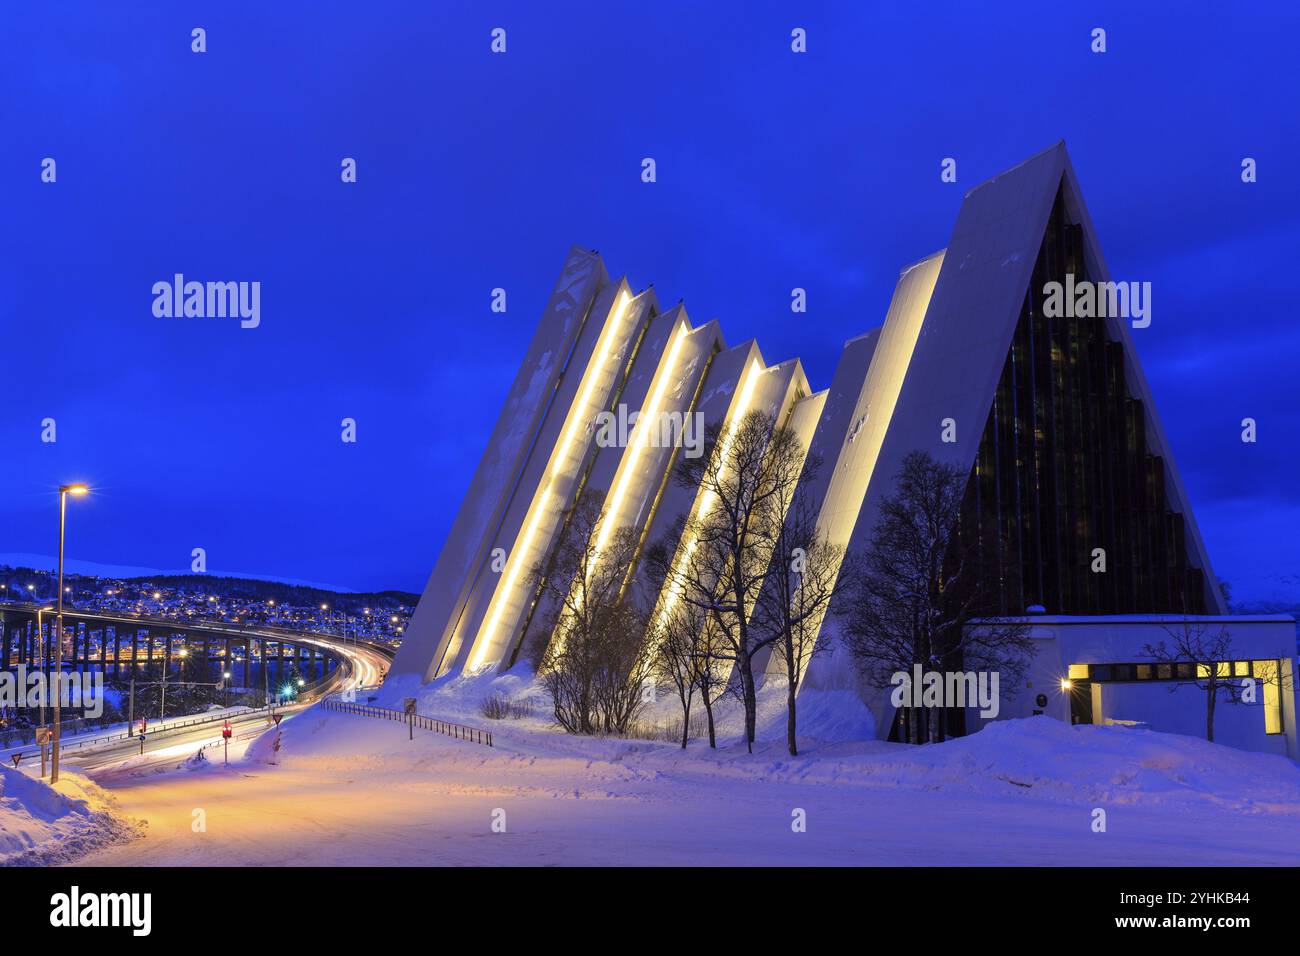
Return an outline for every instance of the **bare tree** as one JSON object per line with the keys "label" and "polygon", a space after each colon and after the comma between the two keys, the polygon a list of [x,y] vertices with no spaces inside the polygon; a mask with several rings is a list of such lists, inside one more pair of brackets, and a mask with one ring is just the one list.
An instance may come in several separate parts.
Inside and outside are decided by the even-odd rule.
{"label": "bare tree", "polygon": [[1213,626],[1208,622],[1185,617],[1176,625],[1162,627],[1168,639],[1144,646],[1144,654],[1163,667],[1168,667],[1173,683],[1171,692],[1182,686],[1194,686],[1206,694],[1206,740],[1213,743],[1216,702],[1222,698],[1227,703],[1241,703],[1254,698],[1254,682],[1257,678],[1262,685],[1291,691],[1291,678],[1281,670],[1275,661],[1266,662],[1265,673],[1252,675],[1233,674],[1233,665],[1237,657],[1229,629],[1224,625]]}
{"label": "bare tree", "polygon": [[[690,699],[697,696],[705,710],[709,747],[716,748],[715,702],[726,691],[731,667],[730,642],[721,636],[716,622],[703,607],[704,602],[683,602],[678,594],[667,590],[657,611],[651,637],[658,674],[667,678],[678,691],[684,709],[684,724],[689,722]],[[646,552],[646,562],[660,590],[668,574],[668,563],[674,556],[661,541],[651,546]],[[677,579],[689,578],[701,585],[710,579],[702,566],[698,549],[682,556],[683,567],[677,571]],[[684,727],[683,747],[688,729]]]}
{"label": "bare tree", "polygon": [[[829,643],[817,639],[829,605],[847,582],[844,547],[834,544],[818,531],[814,506],[804,495],[795,495],[777,539],[775,552],[753,616],[753,623],[762,633],[775,634],[774,649],[775,661],[787,677],[787,745],[791,756],[797,755],[797,693],[811,657],[826,650]],[[805,462],[805,479],[816,471],[817,462]]]}
{"label": "bare tree", "polygon": [[708,453],[697,458],[682,458],[675,472],[675,480],[686,487],[699,489],[702,505],[685,521],[680,538],[687,550],[666,572],[665,585],[676,599],[702,611],[710,623],[721,648],[720,659],[733,664],[738,695],[744,707],[746,740],[751,752],[755,736],[757,704],[753,659],[778,639],[779,633],[763,631],[750,626],[750,616],[761,592],[784,520],[784,511],[800,478],[805,451],[791,429],[777,425],[773,416],[752,410],[737,422],[709,429],[706,438]]}
{"label": "bare tree", "polygon": [[630,527],[602,533],[602,491],[588,490],[577,499],[546,575],[538,568],[543,593],[549,595],[555,608],[548,630],[551,638],[541,658],[541,678],[552,698],[555,720],[569,733],[626,733],[642,701],[642,689],[648,673],[645,657],[645,614],[623,588],[638,547],[638,537]]}
{"label": "bare tree", "polygon": [[[866,681],[877,687],[887,686],[896,672],[911,674],[915,665],[941,672],[966,670],[999,672],[1002,684],[1022,680],[1032,652],[1028,626],[1024,619],[999,616],[994,595],[983,578],[973,544],[963,539],[959,524],[967,475],[935,460],[927,453],[915,450],[907,455],[895,480],[895,491],[883,501],[870,546],[861,560],[845,610],[844,639]],[[912,743],[942,740],[949,732],[946,708],[918,707],[914,703],[900,714]]]}
{"label": "bare tree", "polygon": [[653,635],[652,667],[656,678],[662,678],[672,686],[677,695],[682,711],[682,727],[681,748],[686,749],[688,741],[691,711],[698,685],[696,672],[701,658],[697,652],[697,637],[702,628],[703,615],[691,606],[680,606],[664,616],[662,623],[657,626]]}

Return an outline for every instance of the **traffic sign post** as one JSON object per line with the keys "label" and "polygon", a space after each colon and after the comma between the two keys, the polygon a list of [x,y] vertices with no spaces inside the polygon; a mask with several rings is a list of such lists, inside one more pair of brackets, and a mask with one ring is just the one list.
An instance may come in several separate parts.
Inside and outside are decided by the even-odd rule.
{"label": "traffic sign post", "polygon": [[229,740],[232,735],[232,728],[229,721],[225,721],[223,725],[222,733],[224,749],[224,754],[223,763],[228,766],[228,750]]}
{"label": "traffic sign post", "polygon": [[47,762],[48,748],[51,738],[51,729],[47,727],[39,727],[36,731],[36,742],[40,748],[41,762],[41,770],[40,775],[42,779],[47,775]]}
{"label": "traffic sign post", "polygon": [[413,741],[413,734],[414,718],[416,711],[416,698],[404,698],[404,709],[408,724],[408,739]]}
{"label": "traffic sign post", "polygon": [[141,730],[137,735],[140,742],[140,755],[143,755],[144,751],[144,747],[146,738],[146,734],[144,730]]}

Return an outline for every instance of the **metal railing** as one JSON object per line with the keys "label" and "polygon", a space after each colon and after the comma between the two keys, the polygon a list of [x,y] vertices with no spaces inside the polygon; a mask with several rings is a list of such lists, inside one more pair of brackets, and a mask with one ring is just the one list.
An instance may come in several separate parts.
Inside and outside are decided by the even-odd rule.
{"label": "metal railing", "polygon": [[353,703],[332,698],[326,698],[322,703],[325,708],[352,714],[396,721],[455,738],[493,747],[492,732],[440,720],[422,715],[370,705]]}
{"label": "metal railing", "polygon": [[[242,717],[257,713],[270,712],[267,708],[236,707],[238,708],[223,709],[222,713],[201,715],[164,722],[147,728],[150,736],[180,729]],[[92,737],[88,736],[63,739],[60,743],[60,751],[66,753],[70,751],[81,750],[88,746],[107,744],[133,739],[138,732],[134,726],[117,732]],[[31,743],[24,743],[7,749],[17,751],[24,750]],[[24,757],[40,752],[33,751],[29,753],[25,752],[20,756]]]}

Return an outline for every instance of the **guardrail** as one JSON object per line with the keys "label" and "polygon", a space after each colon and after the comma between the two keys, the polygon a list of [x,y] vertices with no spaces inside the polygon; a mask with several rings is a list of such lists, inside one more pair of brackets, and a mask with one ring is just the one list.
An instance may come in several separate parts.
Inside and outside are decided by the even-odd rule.
{"label": "guardrail", "polygon": [[[150,735],[204,724],[217,722],[270,711],[264,708],[245,708],[230,708],[214,715],[197,715],[191,718],[164,723],[147,728]],[[78,751],[88,746],[135,739],[137,731],[132,729],[91,737],[64,739],[60,741],[60,752],[66,754],[71,751]],[[37,754],[40,750],[26,751],[31,744],[22,744],[5,751],[10,759],[13,755],[8,750],[18,753],[20,759]]]}
{"label": "guardrail", "polygon": [[440,720],[422,715],[392,709],[342,701],[327,697],[322,703],[325,708],[351,714],[398,721],[458,739],[483,744],[489,747],[493,747],[492,732]]}

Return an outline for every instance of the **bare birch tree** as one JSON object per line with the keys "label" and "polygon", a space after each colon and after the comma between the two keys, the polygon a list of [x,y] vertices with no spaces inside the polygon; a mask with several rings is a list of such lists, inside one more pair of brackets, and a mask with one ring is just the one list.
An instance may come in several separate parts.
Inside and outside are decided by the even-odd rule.
{"label": "bare birch tree", "polygon": [[[865,679],[875,687],[887,687],[896,672],[912,675],[914,666],[941,672],[964,670],[1000,672],[1000,683],[1010,685],[1022,679],[1032,652],[1028,626],[1022,618],[1001,616],[987,582],[982,579],[976,549],[962,539],[959,525],[967,475],[921,451],[912,451],[895,478],[894,493],[884,499],[869,547],[854,578],[844,617],[844,640]],[[914,704],[901,712],[911,742],[921,743],[947,736],[946,708],[918,707]]]}
{"label": "bare birch tree", "polygon": [[[797,492],[795,498],[786,510],[786,518],[778,535],[774,554],[752,618],[754,624],[762,633],[775,635],[774,650],[775,664],[787,679],[787,748],[792,757],[797,755],[797,696],[802,679],[813,656],[829,649],[828,641],[819,637],[828,608],[847,583],[844,547],[831,543],[826,536],[818,531],[813,503]],[[819,462],[807,461],[804,466],[805,481],[815,473]]]}
{"label": "bare birch tree", "polygon": [[618,528],[604,535],[601,528],[603,492],[588,489],[577,499],[546,575],[538,567],[542,593],[552,598],[555,610],[549,623],[550,642],[541,658],[541,679],[551,696],[556,721],[569,733],[626,733],[642,702],[642,689],[648,674],[645,640],[645,614],[630,595],[624,593],[624,584],[637,553],[638,537],[631,528]]}
{"label": "bare birch tree", "polygon": [[676,590],[677,599],[702,611],[715,630],[723,661],[729,661],[734,669],[737,693],[743,705],[747,745],[751,751],[755,737],[757,705],[754,658],[780,636],[750,626],[750,616],[762,588],[779,538],[786,508],[801,475],[804,451],[796,435],[789,428],[777,425],[772,415],[752,410],[735,423],[709,429],[706,439],[707,453],[697,458],[683,458],[675,471],[675,480],[686,487],[698,489],[705,504],[686,520],[680,539],[690,547],[689,559],[676,562],[667,571],[665,585]]}

